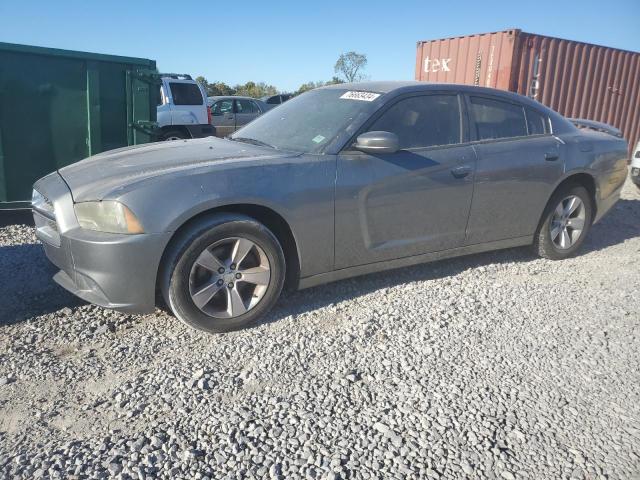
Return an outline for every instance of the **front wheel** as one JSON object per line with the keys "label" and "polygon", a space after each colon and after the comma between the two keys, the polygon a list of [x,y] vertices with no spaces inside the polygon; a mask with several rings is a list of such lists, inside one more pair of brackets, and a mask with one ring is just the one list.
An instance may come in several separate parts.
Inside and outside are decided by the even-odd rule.
{"label": "front wheel", "polygon": [[167,259],[167,270],[163,287],[163,292],[166,301],[176,317],[188,325],[207,332],[225,332],[245,327],[253,323],[270,310],[278,299],[283,286],[285,275],[285,261],[281,246],[275,236],[263,225],[249,217],[224,215],[214,217],[200,222],[184,235],[173,247]]}
{"label": "front wheel", "polygon": [[544,213],[534,241],[534,248],[540,257],[556,260],[564,259],[574,255],[583,243],[590,228],[593,218],[593,208],[590,195],[584,187],[577,185],[573,185],[561,189],[554,193],[547,206]]}

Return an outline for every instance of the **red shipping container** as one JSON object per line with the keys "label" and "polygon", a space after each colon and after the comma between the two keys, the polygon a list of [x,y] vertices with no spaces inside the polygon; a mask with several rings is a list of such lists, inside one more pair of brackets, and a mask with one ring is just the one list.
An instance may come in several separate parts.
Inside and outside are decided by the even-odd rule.
{"label": "red shipping container", "polygon": [[483,86],[507,90],[531,97],[570,118],[583,118],[606,123],[619,128],[630,143],[630,151],[640,139],[640,53],[523,32],[517,29],[504,31],[418,42],[417,46],[415,80],[445,83],[456,83]]}

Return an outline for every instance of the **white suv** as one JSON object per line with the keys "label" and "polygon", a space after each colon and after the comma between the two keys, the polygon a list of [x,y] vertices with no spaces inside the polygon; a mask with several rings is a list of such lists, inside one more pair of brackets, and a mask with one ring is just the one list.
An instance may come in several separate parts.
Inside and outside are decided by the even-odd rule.
{"label": "white suv", "polygon": [[201,86],[188,75],[166,75],[161,78],[160,97],[157,109],[157,120],[159,128],[158,139],[163,140],[172,140],[194,138],[215,135],[215,130],[211,124],[211,116],[206,95]]}
{"label": "white suv", "polygon": [[640,188],[640,140],[635,147],[631,161],[631,180],[635,183],[638,188]]}

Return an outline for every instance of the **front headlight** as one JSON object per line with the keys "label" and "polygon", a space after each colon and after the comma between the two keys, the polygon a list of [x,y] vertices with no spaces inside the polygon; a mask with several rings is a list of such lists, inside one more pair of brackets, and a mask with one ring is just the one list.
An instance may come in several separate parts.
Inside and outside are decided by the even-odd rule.
{"label": "front headlight", "polygon": [[78,203],[74,205],[76,216],[79,223],[82,228],[109,233],[136,234],[144,233],[142,226],[130,209],[121,203],[116,201],[101,201],[97,202],[86,202]]}

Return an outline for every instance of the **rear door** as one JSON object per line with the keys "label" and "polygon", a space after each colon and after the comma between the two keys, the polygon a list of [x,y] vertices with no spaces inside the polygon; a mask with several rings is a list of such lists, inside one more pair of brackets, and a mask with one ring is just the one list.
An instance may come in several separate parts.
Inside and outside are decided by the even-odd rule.
{"label": "rear door", "polygon": [[253,120],[262,113],[259,108],[255,102],[249,99],[235,99],[236,113],[236,129],[240,128]]}
{"label": "rear door", "polygon": [[225,99],[221,99],[214,102],[211,108],[212,120],[212,125],[215,127],[216,137],[224,137],[233,133],[236,128],[236,116],[234,110],[234,101],[231,97]]}
{"label": "rear door", "polygon": [[207,115],[205,99],[198,84],[192,81],[176,80],[171,79],[166,81],[169,87],[167,92],[170,96],[170,100],[173,125],[207,124]]}
{"label": "rear door", "polygon": [[540,110],[501,98],[482,95],[467,95],[467,101],[471,124],[471,134],[478,157],[473,199],[465,244],[475,244],[533,235],[543,210],[552,192],[553,187],[564,171],[563,146],[551,133],[549,118]]}

